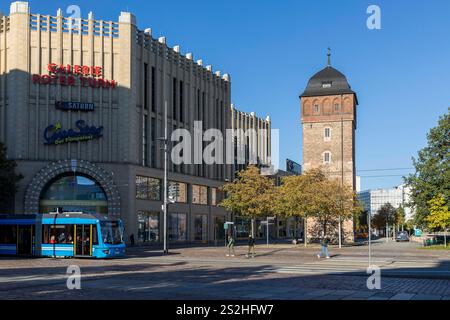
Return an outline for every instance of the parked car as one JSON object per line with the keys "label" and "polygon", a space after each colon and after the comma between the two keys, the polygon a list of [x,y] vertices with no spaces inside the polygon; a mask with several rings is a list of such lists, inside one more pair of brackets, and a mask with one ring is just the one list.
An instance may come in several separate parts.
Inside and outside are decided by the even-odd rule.
{"label": "parked car", "polygon": [[396,242],[405,241],[409,241],[409,236],[407,231],[400,231],[397,236],[396,238]]}

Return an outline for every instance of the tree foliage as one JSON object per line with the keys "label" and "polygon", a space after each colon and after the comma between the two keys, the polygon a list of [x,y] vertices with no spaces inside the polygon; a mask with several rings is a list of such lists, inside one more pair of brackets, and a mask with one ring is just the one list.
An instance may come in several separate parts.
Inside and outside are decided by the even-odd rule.
{"label": "tree foliage", "polygon": [[378,229],[382,229],[386,227],[386,225],[392,225],[396,223],[396,216],[397,212],[395,208],[389,203],[385,203],[377,212],[377,214],[372,217],[372,223],[373,227]]}
{"label": "tree foliage", "polygon": [[448,205],[443,194],[435,197],[428,202],[430,214],[426,219],[428,223],[429,228],[440,231],[443,231],[450,227],[450,213]]}
{"label": "tree foliage", "polygon": [[17,165],[15,161],[7,159],[6,154],[6,147],[0,142],[0,208],[7,206],[10,201],[14,196],[17,191],[17,183],[24,177],[15,173],[15,169]]}
{"label": "tree foliage", "polygon": [[273,180],[265,176],[260,175],[259,169],[255,166],[250,166],[245,170],[243,170],[238,173],[238,177],[234,182],[228,183],[223,186],[223,191],[226,191],[227,197],[219,205],[230,211],[239,214],[239,215],[253,218],[265,216],[272,212],[273,198],[275,185]]}
{"label": "tree foliage", "polygon": [[429,214],[428,201],[442,194],[446,200],[450,199],[450,107],[449,112],[440,118],[438,126],[430,130],[427,136],[428,142],[427,146],[423,149],[419,151],[417,159],[413,158],[413,163],[415,167],[415,173],[405,178],[405,182],[411,187],[411,205],[415,211],[414,217],[416,225],[423,226],[427,224],[426,218]]}

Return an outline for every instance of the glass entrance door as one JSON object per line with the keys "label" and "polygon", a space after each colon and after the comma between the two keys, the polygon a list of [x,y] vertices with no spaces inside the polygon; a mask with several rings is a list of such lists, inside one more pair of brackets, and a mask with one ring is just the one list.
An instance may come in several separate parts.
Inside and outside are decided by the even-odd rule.
{"label": "glass entrance door", "polygon": [[32,225],[28,226],[19,225],[17,228],[17,254],[20,255],[32,255],[33,235],[32,233],[33,231]]}
{"label": "glass entrance door", "polygon": [[92,254],[92,225],[75,225],[75,237],[74,246],[75,256],[91,256]]}

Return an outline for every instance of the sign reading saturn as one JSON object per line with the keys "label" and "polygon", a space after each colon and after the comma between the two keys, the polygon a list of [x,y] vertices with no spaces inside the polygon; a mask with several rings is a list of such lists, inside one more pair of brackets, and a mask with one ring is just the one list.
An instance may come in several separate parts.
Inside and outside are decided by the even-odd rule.
{"label": "sign reading saturn", "polygon": [[103,78],[103,71],[102,67],[97,66],[65,65],[60,65],[53,63],[49,63],[47,67],[49,74],[45,74],[41,75],[37,74],[32,74],[32,82],[36,84],[48,85],[49,84],[59,84],[62,86],[72,86],[79,85],[84,87],[101,88],[116,88],[118,83],[114,80],[108,80]]}
{"label": "sign reading saturn", "polygon": [[62,126],[60,122],[55,123],[48,126],[44,131],[44,135],[45,145],[58,145],[67,143],[71,142],[86,141],[95,139],[99,138],[103,136],[103,126],[98,127],[92,126],[87,125],[84,120],[78,120],[75,124],[76,129],[71,128],[66,130],[62,128]]}

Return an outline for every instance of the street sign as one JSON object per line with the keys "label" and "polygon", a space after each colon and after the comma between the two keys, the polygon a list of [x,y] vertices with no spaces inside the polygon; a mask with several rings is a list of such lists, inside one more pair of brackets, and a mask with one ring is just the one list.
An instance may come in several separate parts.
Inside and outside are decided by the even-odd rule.
{"label": "street sign", "polygon": [[228,228],[228,224],[226,223],[224,223],[224,229],[227,230]]}

